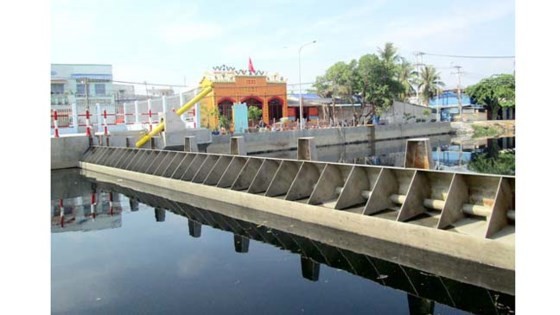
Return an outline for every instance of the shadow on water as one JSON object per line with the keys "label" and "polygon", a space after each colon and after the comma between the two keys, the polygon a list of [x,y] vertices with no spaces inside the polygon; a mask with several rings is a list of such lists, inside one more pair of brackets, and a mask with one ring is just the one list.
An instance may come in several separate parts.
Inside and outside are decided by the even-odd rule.
{"label": "shadow on water", "polygon": [[[188,221],[188,233],[192,238],[202,238],[202,225],[233,233],[232,243],[236,253],[249,253],[251,240],[268,244],[300,256],[301,277],[315,283],[321,279],[321,266],[324,265],[341,270],[384,286],[405,292],[407,297],[402,303],[407,303],[410,314],[432,314],[437,303],[460,310],[477,314],[511,314],[515,312],[515,297],[491,288],[484,288],[444,277],[371,256],[327,244],[329,239],[311,239],[283,230],[230,217],[213,211],[192,206],[186,203],[159,196],[156,191],[141,191],[110,182],[98,181],[81,175],[79,170],[52,172],[51,177],[52,184],[51,201],[51,232],[56,233],[71,231],[89,231],[99,229],[121,228],[122,224],[122,213],[138,211],[140,203],[154,208],[154,221],[163,223],[166,219],[166,211],[185,217]],[[289,225],[296,231],[298,226]]]}

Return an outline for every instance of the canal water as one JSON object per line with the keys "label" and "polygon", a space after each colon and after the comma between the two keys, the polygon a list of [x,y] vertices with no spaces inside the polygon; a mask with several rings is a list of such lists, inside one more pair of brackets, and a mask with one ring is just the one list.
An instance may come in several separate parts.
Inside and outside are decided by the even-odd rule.
{"label": "canal water", "polygon": [[[515,175],[515,165],[511,162],[506,171],[501,168],[492,169],[492,167],[487,167],[480,169],[469,167],[474,161],[487,162],[498,157],[501,152],[515,152],[515,137],[487,138],[475,139],[471,138],[465,139],[455,138],[450,135],[438,135],[429,137],[432,150],[432,159],[434,163],[434,169],[478,173],[491,173],[505,175]],[[321,147],[317,148],[318,159],[327,162],[334,162],[389,166],[403,167],[404,163],[407,139],[396,139],[375,142],[374,144],[364,143]],[[297,150],[255,154],[259,156],[297,159]]]}
{"label": "canal water", "polygon": [[51,313],[56,314],[468,314],[515,314],[515,297],[491,288],[483,288],[370,256],[335,247],[320,239],[309,239],[290,232],[240,220],[159,196],[156,190],[137,190],[83,176],[78,169],[51,172]]}

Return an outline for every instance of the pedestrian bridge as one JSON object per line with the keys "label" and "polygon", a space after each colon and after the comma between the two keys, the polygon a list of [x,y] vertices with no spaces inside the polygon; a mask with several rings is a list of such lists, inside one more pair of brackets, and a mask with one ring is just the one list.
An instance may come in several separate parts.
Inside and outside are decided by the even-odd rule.
{"label": "pedestrian bridge", "polygon": [[227,154],[218,154],[116,147],[93,146],[86,151],[79,164],[82,169],[113,176],[120,180],[139,182],[157,186],[163,189],[214,200],[225,205],[240,206],[258,213],[263,212],[302,221],[346,233],[358,235],[364,239],[372,239],[467,261],[500,270],[515,271],[515,177],[447,172],[431,170],[323,162],[306,160],[281,159]]}

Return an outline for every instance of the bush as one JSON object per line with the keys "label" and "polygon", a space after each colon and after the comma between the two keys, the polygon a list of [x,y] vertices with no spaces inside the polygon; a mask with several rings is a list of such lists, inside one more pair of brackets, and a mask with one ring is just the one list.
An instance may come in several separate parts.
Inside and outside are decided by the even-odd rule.
{"label": "bush", "polygon": [[488,137],[493,137],[497,136],[503,132],[499,129],[491,126],[489,126],[472,125],[472,126],[474,130],[473,138]]}
{"label": "bush", "polygon": [[502,152],[496,159],[488,158],[488,154],[481,154],[474,156],[472,161],[468,165],[468,169],[480,173],[490,174],[507,175],[515,175],[515,152]]}

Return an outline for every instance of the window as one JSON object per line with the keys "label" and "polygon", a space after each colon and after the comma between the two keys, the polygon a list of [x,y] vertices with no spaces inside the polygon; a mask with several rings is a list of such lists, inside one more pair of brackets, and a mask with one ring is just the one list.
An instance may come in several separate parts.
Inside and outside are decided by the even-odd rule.
{"label": "window", "polygon": [[86,93],[85,88],[85,84],[77,84],[76,89],[76,95],[81,96],[85,96]]}
{"label": "window", "polygon": [[105,90],[105,84],[95,84],[95,94],[98,95],[106,95]]}
{"label": "window", "polygon": [[64,84],[51,84],[51,94],[64,94]]}

